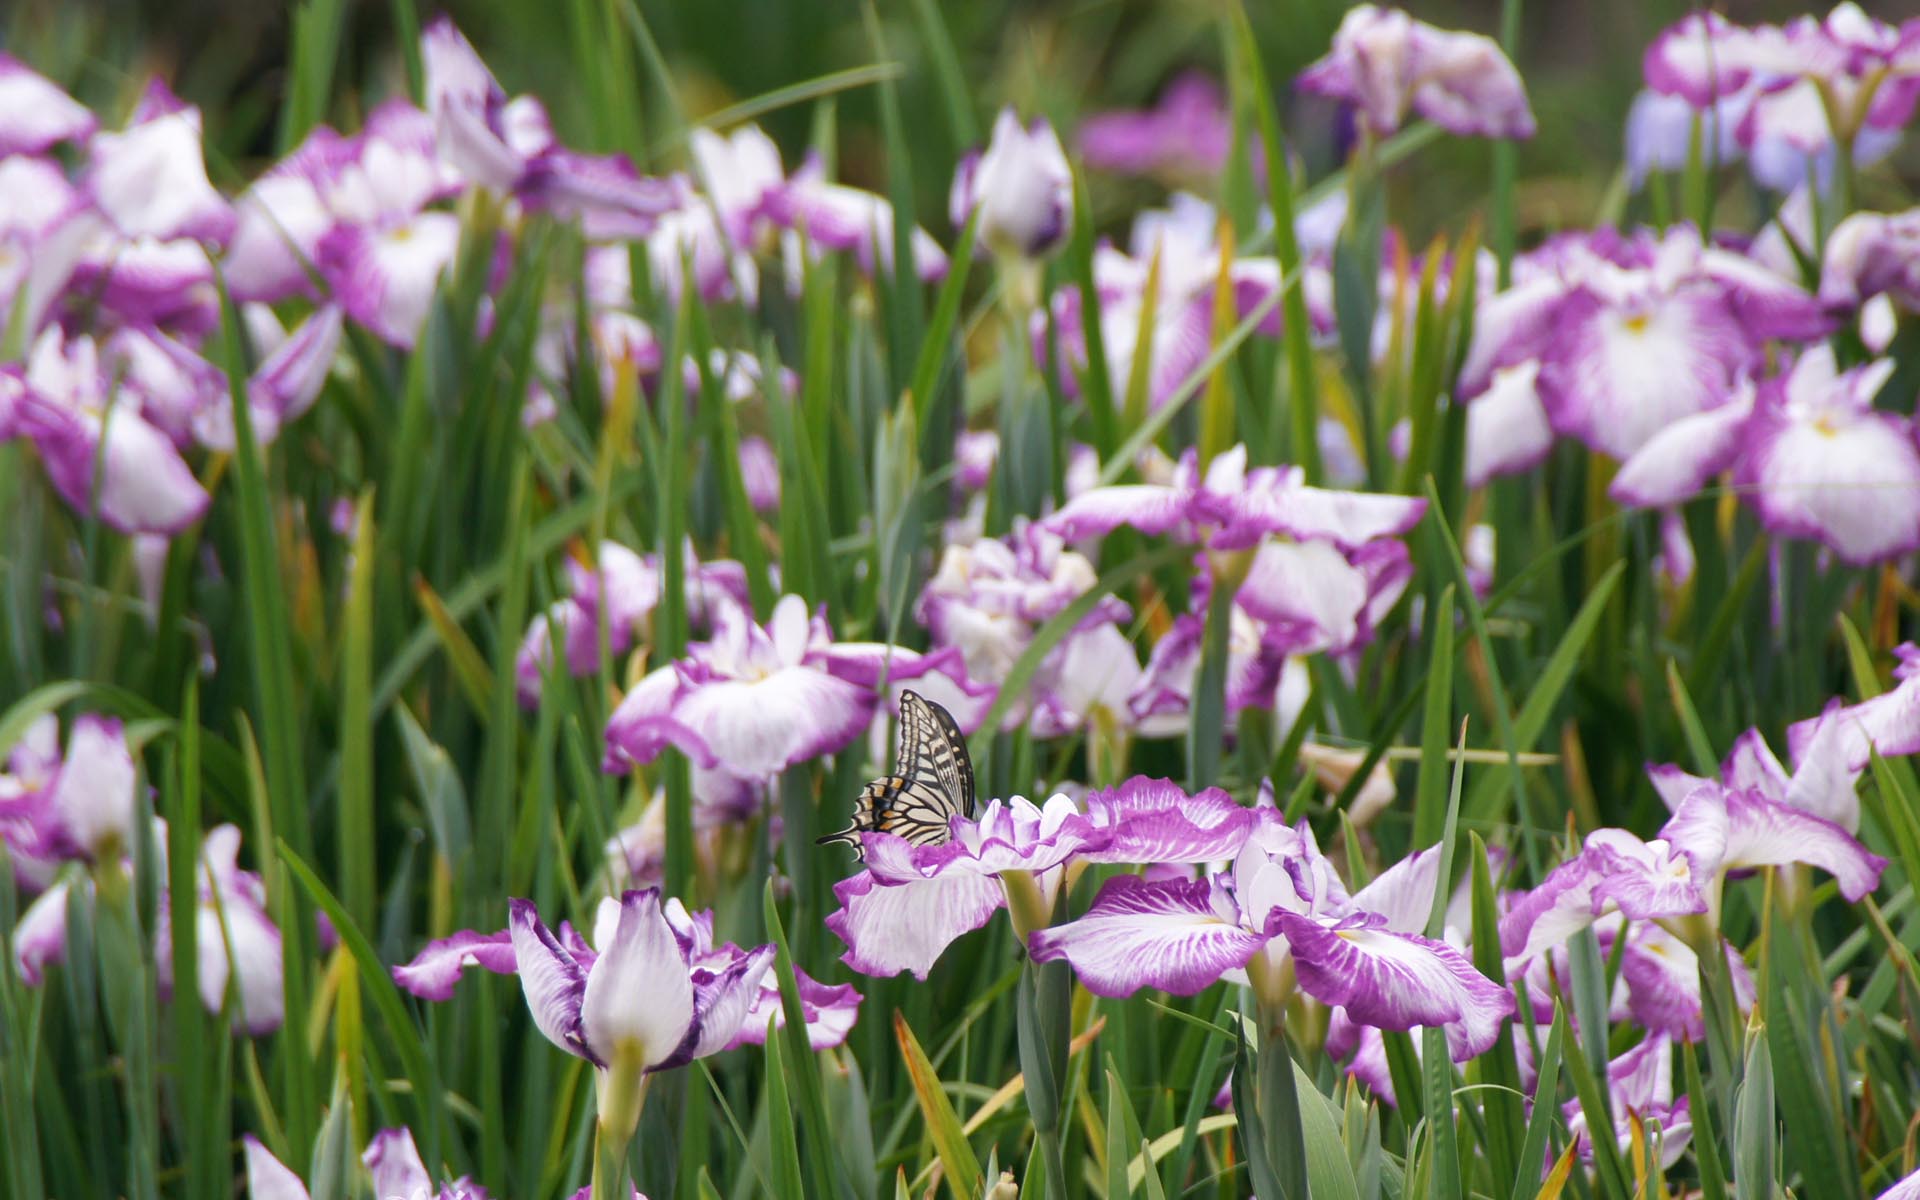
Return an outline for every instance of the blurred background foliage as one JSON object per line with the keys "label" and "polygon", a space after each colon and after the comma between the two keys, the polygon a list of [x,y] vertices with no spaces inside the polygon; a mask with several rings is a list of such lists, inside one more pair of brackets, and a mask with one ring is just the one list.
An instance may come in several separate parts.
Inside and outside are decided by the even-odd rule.
{"label": "blurred background foliage", "polygon": [[[776,89],[882,61],[897,64],[901,102],[914,147],[914,192],[922,221],[943,237],[950,164],[967,145],[949,118],[918,22],[938,0],[881,0],[871,7],[886,54],[877,54],[862,0],[453,0],[419,7],[420,21],[445,10],[469,34],[511,95],[529,91],[545,99],[563,139],[583,147],[627,152],[644,170],[663,172],[684,164],[676,115],[647,69],[643,36],[657,44],[686,120],[695,120]],[[294,25],[314,3],[259,3],[252,0],[9,0],[0,30],[10,51],[46,69],[103,112],[126,107],[147,76],[160,75],[207,114],[209,158],[223,183],[238,184],[272,159]],[[1197,68],[1219,78],[1222,60],[1217,5],[1201,0],[969,0],[938,5],[979,117],[1004,102],[1051,118],[1068,136],[1085,115],[1106,108],[1145,105],[1182,70]],[[1640,54],[1657,31],[1697,6],[1680,0],[1553,0],[1524,5],[1518,52],[1542,133],[1520,148],[1517,202],[1522,240],[1616,215],[1623,122],[1641,79]],[[1414,244],[1483,215],[1491,142],[1450,138],[1422,153],[1417,170],[1396,173],[1391,211]],[[393,6],[385,0],[345,0],[331,122],[355,128],[360,114],[345,109],[406,90]],[[1286,80],[1324,51],[1347,0],[1267,0],[1248,6],[1270,80]],[[873,89],[855,87],[838,97],[837,166],[844,181],[886,190],[886,167]],[[1332,106],[1287,91],[1283,116],[1312,177],[1327,171],[1341,142]],[[1920,144],[1909,138],[1903,149],[1865,174],[1863,208],[1892,205],[1920,175]],[[1443,26],[1497,32],[1500,0],[1409,4],[1415,15]],[[1153,185],[1117,180],[1093,192],[1103,229],[1118,237]],[[760,118],[794,164],[811,140],[813,105],[798,103]],[[1713,4],[1739,22],[1785,21],[1807,9],[1788,0]],[[1728,226],[1748,229],[1764,210],[1762,197],[1748,192],[1719,211]],[[588,80],[579,68],[586,46],[629,68],[624,79]],[[1866,11],[1896,22],[1915,13],[1910,0],[1868,0]]]}

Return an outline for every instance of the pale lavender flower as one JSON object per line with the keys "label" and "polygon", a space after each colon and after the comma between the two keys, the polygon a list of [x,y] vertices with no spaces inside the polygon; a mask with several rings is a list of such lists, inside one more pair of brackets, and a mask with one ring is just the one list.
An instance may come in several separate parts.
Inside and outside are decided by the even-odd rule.
{"label": "pale lavender flower", "polygon": [[[608,652],[616,661],[628,653],[661,598],[663,583],[657,555],[641,555],[613,541],[601,542],[596,568],[570,558],[565,565],[569,595],[532,619],[516,655],[517,692],[524,707],[537,707],[543,681],[554,660],[554,645],[558,642],[568,672],[578,677],[592,674],[599,668],[601,622],[604,615]],[[731,560],[696,561],[689,544],[684,560],[687,615],[697,628],[710,625],[721,608],[743,608],[748,600],[743,567]]]}
{"label": "pale lavender flower", "polygon": [[1700,160],[1709,167],[1737,162],[1745,155],[1736,133],[1745,107],[1742,97],[1724,97],[1706,109],[1699,108],[1684,97],[1643,88],[1630,107],[1625,130],[1625,154],[1629,183],[1637,190],[1654,170],[1676,172],[1686,168],[1698,129]]}
{"label": "pale lavender flower", "polygon": [[1035,931],[1028,947],[1038,962],[1064,958],[1072,963],[1083,984],[1098,995],[1125,996],[1147,986],[1190,995],[1225,977],[1249,980],[1263,1003],[1285,1003],[1289,960],[1300,989],[1321,1003],[1342,1007],[1355,1022],[1398,1031],[1418,1026],[1445,1026],[1453,1056],[1460,1061],[1486,1051],[1513,1010],[1512,994],[1476,972],[1463,954],[1450,944],[1410,932],[1425,925],[1417,878],[1426,868],[1426,905],[1432,904],[1431,850],[1402,862],[1356,896],[1349,896],[1304,826],[1292,830],[1269,811],[1240,850],[1231,873],[1190,881],[1151,881],[1127,875],[1108,880],[1086,914],[1061,926]]}
{"label": "pale lavender flower", "polygon": [[[1053,617],[1094,586],[1098,575],[1090,559],[1068,547],[1043,524],[1021,526],[1004,539],[983,539],[969,545],[949,544],[917,601],[914,615],[927,629],[936,645],[959,647],[969,679],[994,686],[1005,680],[1039,624]],[[1089,617],[1089,625],[1102,620],[1125,620],[1130,612],[1121,600],[1108,598]]]}
{"label": "pale lavender flower", "polygon": [[949,214],[956,228],[964,227],[977,208],[980,212],[979,240],[983,245],[1002,253],[1029,258],[1045,257],[1063,243],[1071,229],[1074,202],[1072,172],[1056,132],[1043,117],[1023,124],[1010,105],[998,114],[987,149],[968,153],[958,165],[950,191]]}
{"label": "pale lavender flower", "polygon": [[[1849,719],[1839,718],[1840,702],[1836,699],[1820,716],[1791,727],[1789,733],[1795,768],[1789,773],[1756,728],[1741,733],[1721,765],[1720,782],[1727,788],[1752,790],[1767,800],[1813,814],[1856,834],[1861,820],[1857,784],[1865,765],[1865,755],[1852,762],[1848,736]],[[1708,781],[1671,764],[1648,765],[1647,774],[1668,810],[1677,810],[1693,789]],[[1890,741],[1888,753],[1902,753]],[[1920,735],[1920,726],[1913,727],[1912,735]]]}
{"label": "pale lavender flower", "polygon": [[648,1071],[677,1066],[720,1051],[736,1036],[773,954],[771,946],[740,953],[710,967],[694,962],[695,924],[676,901],[663,906],[658,890],[650,889],[603,900],[595,922],[593,953],[563,945],[542,922],[530,901],[509,901],[509,928],[516,965],[535,1024],[557,1046],[606,1070],[621,1060]]}
{"label": "pale lavender flower", "polygon": [[689,133],[689,151],[698,181],[735,243],[755,248],[769,229],[783,223],[787,216],[786,175],[779,151],[771,138],[755,125],[744,125],[725,137],[702,127]]}
{"label": "pale lavender flower", "polygon": [[690,647],[688,657],[652,671],[630,690],[608,722],[605,768],[615,772],[652,759],[672,745],[704,767],[721,766],[750,779],[766,777],[804,761],[843,749],[867,729],[877,700],[871,691],[832,674],[824,659],[832,640],[823,619],[810,620],[803,599],[789,595],[780,601],[766,626],[755,625],[748,613],[726,606],[717,614],[713,639]]}
{"label": "pale lavender flower", "polygon": [[[1071,541],[1102,536],[1125,524],[1148,534],[1175,533],[1186,541],[1206,541],[1216,549],[1244,549],[1272,533],[1303,540],[1324,540],[1344,549],[1357,549],[1377,539],[1401,536],[1424,517],[1425,501],[1419,498],[1332,490],[1308,486],[1298,467],[1246,467],[1246,449],[1242,444],[1216,455],[1202,476],[1195,451],[1184,454],[1170,483],[1102,486],[1079,495],[1039,525]],[[1209,540],[1202,532],[1209,527],[1216,531]]]}
{"label": "pale lavender flower", "polygon": [[[1191,611],[1175,617],[1168,631],[1155,642],[1138,684],[1126,702],[1136,731],[1147,737],[1177,736],[1186,730],[1201,659],[1205,620]],[[1265,636],[1266,629],[1238,602],[1230,609],[1225,699],[1228,725],[1235,724],[1241,711],[1272,707],[1286,652]]]}
{"label": "pale lavender flower", "polygon": [[242,1136],[249,1200],[309,1200],[310,1195],[304,1183],[297,1174],[280,1161],[251,1133]]}
{"label": "pale lavender flower", "polygon": [[1349,11],[1335,34],[1330,52],[1300,75],[1296,84],[1303,90],[1340,99],[1354,105],[1374,135],[1384,137],[1399,129],[1412,111],[1457,134],[1503,138],[1529,138],[1536,129],[1521,78],[1497,43],[1483,35],[1443,30],[1416,20],[1401,10],[1362,5]]}
{"label": "pale lavender flower", "polygon": [[1118,110],[1090,115],[1081,124],[1077,142],[1088,167],[1121,174],[1147,175],[1165,172],[1178,176],[1213,176],[1224,167],[1232,142],[1232,120],[1217,82],[1198,72],[1185,72],[1167,85],[1152,109]]}

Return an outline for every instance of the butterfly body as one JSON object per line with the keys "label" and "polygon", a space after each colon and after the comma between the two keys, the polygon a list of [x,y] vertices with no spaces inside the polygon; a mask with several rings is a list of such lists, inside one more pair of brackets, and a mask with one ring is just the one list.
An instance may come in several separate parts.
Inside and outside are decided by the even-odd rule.
{"label": "butterfly body", "polygon": [[972,817],[975,804],[974,777],[964,735],[947,709],[911,691],[903,692],[893,774],[867,782],[857,799],[851,825],[847,829],[818,838],[820,844],[845,843],[863,856],[860,834],[867,832],[892,833],[915,845],[938,845],[951,839],[950,823],[954,815]]}

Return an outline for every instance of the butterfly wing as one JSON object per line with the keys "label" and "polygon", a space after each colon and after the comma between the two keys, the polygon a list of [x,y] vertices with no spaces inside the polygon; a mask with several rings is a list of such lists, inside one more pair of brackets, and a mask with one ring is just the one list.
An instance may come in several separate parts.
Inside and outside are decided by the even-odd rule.
{"label": "butterfly wing", "polygon": [[971,816],[975,808],[975,785],[965,740],[950,712],[909,690],[902,694],[895,760],[895,774],[868,782],[857,799],[849,828],[817,839],[820,844],[845,843],[860,851],[859,834],[869,831],[893,833],[916,845],[935,845],[950,839],[950,819],[955,815]]}

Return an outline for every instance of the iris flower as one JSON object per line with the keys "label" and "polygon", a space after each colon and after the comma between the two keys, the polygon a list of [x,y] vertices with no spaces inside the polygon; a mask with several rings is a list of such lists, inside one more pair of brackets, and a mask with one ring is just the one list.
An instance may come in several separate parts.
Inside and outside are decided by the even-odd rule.
{"label": "iris flower", "polygon": [[1417,1026],[1444,1026],[1456,1061],[1485,1052],[1515,1005],[1508,990],[1480,975],[1458,948],[1413,932],[1428,919],[1412,883],[1425,873],[1427,906],[1431,906],[1433,850],[1405,860],[1356,895],[1349,895],[1305,826],[1290,829],[1270,810],[1259,810],[1261,818],[1235,859],[1232,872],[1193,880],[1117,877],[1107,881],[1085,914],[1065,924],[1033,933],[1028,946],[1036,961],[1068,960],[1089,991],[1118,998],[1150,986],[1178,994],[1194,994],[1224,978],[1250,982],[1263,1005],[1283,1007],[1295,987],[1324,1004],[1341,1007],[1355,1023],[1402,1031]]}

